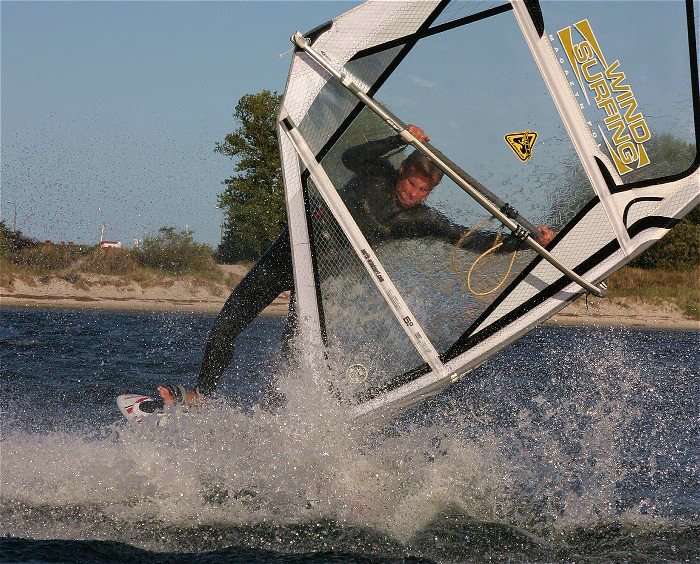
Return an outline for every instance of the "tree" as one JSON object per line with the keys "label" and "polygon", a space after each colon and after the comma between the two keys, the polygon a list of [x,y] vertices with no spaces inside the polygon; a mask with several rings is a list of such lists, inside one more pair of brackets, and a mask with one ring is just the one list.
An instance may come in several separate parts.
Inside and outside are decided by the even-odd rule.
{"label": "tree", "polygon": [[237,104],[234,116],[238,124],[234,132],[226,135],[224,143],[216,143],[215,151],[236,160],[235,170],[237,174],[225,180],[226,189],[219,197],[219,205],[225,214],[223,240],[217,251],[217,258],[224,262],[232,262],[257,259],[275,239],[285,224],[286,219],[281,166],[276,135],[276,118],[282,97],[267,90],[257,93],[244,95]]}
{"label": "tree", "polygon": [[0,220],[0,256],[10,255],[19,251],[25,248],[29,248],[37,245],[39,243],[31,238],[23,235],[20,230],[12,230],[6,225],[4,220]]}
{"label": "tree", "polygon": [[184,274],[190,272],[198,272],[210,270],[214,264],[212,258],[212,249],[208,245],[195,242],[192,234],[189,230],[177,231],[172,227],[163,227],[159,229],[160,235],[156,237],[146,237],[143,242],[143,247],[139,254],[141,263],[145,266],[162,270],[175,274]]}
{"label": "tree", "polygon": [[697,207],[680,222],[662,239],[631,262],[630,266],[647,269],[658,268],[668,270],[690,270],[700,265],[700,208]]}
{"label": "tree", "polygon": [[[692,211],[667,234],[664,238],[631,262],[630,266],[647,269],[657,268],[669,270],[682,270],[695,268],[700,262],[700,212],[698,207]],[[685,142],[669,132],[655,134],[645,145],[650,159],[649,165],[633,171],[623,177],[624,182],[628,183],[667,176],[683,172],[691,166],[696,156],[696,148],[694,144]],[[551,216],[562,216],[567,220],[572,217],[561,211],[568,205],[570,210],[579,210],[592,195],[587,177],[579,163],[569,163],[567,176],[567,181],[558,198],[552,204]]]}

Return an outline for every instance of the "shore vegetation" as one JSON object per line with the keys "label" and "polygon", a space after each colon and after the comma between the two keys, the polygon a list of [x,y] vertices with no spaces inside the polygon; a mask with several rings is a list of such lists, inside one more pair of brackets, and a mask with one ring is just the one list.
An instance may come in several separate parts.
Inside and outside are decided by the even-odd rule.
{"label": "shore vegetation", "polygon": [[235,286],[239,277],[224,273],[214,259],[214,251],[210,246],[195,242],[191,231],[178,231],[171,227],[160,228],[158,236],[145,238],[141,246],[137,248],[103,248],[99,245],[80,245],[69,243],[40,242],[8,227],[4,222],[0,222],[0,285],[11,288],[15,278],[37,277],[43,283],[54,277],[65,280],[77,286],[90,286],[85,275],[100,275],[119,278],[118,284],[124,285],[134,282],[143,287],[169,286],[175,278],[188,277],[193,278],[214,289],[219,285]]}
{"label": "shore vegetation", "polygon": [[[282,99],[278,94],[266,90],[241,97],[234,111],[235,129],[213,148],[234,162],[232,175],[223,180],[224,190],[219,196],[219,206],[224,214],[222,242],[216,250],[195,241],[191,232],[162,227],[158,236],[145,239],[139,249],[103,249],[98,245],[84,245],[41,243],[0,222],[0,285],[11,288],[13,277],[32,276],[42,279],[58,277],[77,285],[86,284],[85,274],[120,277],[124,284],[133,281],[144,287],[171,284],[173,279],[185,276],[202,280],[205,285],[222,283],[232,287],[238,282],[235,275],[225,274],[217,263],[249,263],[256,260],[275,239],[285,224],[284,190],[276,134],[275,118]],[[659,242],[633,260],[630,265],[613,274],[608,281],[611,298],[619,297],[674,304],[692,319],[700,319],[700,208],[696,208]],[[667,133],[655,137],[649,149],[659,156],[657,175],[667,175],[690,166],[696,155],[696,147]],[[575,175],[569,183],[576,193],[588,181]]]}

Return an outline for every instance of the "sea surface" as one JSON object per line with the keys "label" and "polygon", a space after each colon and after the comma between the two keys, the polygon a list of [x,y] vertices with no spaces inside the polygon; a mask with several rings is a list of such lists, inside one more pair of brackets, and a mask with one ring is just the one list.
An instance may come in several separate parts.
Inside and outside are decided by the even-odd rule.
{"label": "sea surface", "polygon": [[[176,313],[142,313],[1,308],[0,313],[1,433],[0,442],[0,561],[234,561],[249,562],[438,561],[700,561],[700,336],[699,332],[556,327],[536,329],[450,389],[385,427],[358,432],[344,418],[345,410],[328,397],[328,385],[312,371],[285,367],[277,358],[283,318],[260,317],[238,341],[236,360],[221,380],[220,397],[196,411],[172,413],[166,425],[128,425],[113,402],[122,392],[153,393],[161,382],[193,385],[212,316]],[[271,385],[285,395],[287,403],[274,409],[260,407]]]}

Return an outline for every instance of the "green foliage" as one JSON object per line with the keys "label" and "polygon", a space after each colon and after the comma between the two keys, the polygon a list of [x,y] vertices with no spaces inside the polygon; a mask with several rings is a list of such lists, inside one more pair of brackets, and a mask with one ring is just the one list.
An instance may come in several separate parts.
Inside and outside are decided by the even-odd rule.
{"label": "green foliage", "polygon": [[0,257],[14,265],[35,272],[42,272],[67,268],[75,262],[95,250],[95,245],[78,245],[70,243],[42,243],[24,235],[19,231],[10,230],[3,221],[0,221]]}
{"label": "green foliage", "polygon": [[670,133],[659,133],[654,135],[645,144],[646,149],[650,160],[649,164],[639,169],[634,170],[623,177],[626,183],[653,178],[658,178],[683,172],[690,167],[695,158],[696,152],[696,147],[677,138]]}
{"label": "green foliage", "polygon": [[630,263],[630,266],[647,269],[682,270],[689,270],[697,267],[700,263],[700,208],[696,207],[690,214],[677,225],[661,240]]}
{"label": "green foliage", "polygon": [[157,237],[148,237],[144,239],[143,246],[139,254],[139,260],[143,266],[163,270],[172,274],[181,274],[211,270],[215,265],[212,257],[213,251],[208,245],[194,242],[192,233],[188,231],[177,231],[172,227],[163,227],[159,230],[161,235]]}
{"label": "green foliage", "polygon": [[276,133],[276,118],[282,97],[265,90],[259,93],[244,95],[237,104],[234,116],[238,125],[234,132],[227,135],[223,143],[217,143],[215,151],[236,160],[235,170],[237,174],[225,180],[226,189],[219,197],[219,205],[226,214],[223,240],[217,252],[218,259],[224,262],[232,262],[257,259],[275,239],[285,224],[284,192]]}
{"label": "green foliage", "polygon": [[[631,266],[645,269],[688,270],[695,268],[700,262],[700,210],[696,208],[661,240],[630,263]],[[679,139],[668,133],[662,133],[653,136],[647,143],[646,147],[651,161],[649,165],[630,173],[625,178],[626,182],[662,177],[683,172],[690,167],[696,156],[696,147]]]}
{"label": "green foliage", "polygon": [[79,273],[73,272],[66,272],[61,278],[66,281],[74,285],[86,285],[86,281]]}
{"label": "green foliage", "polygon": [[133,250],[121,248],[114,248],[104,249],[98,248],[88,256],[78,265],[78,269],[82,272],[106,275],[121,275],[134,274],[141,268],[140,253],[138,250]]}
{"label": "green foliage", "polygon": [[[632,267],[647,269],[682,270],[689,270],[698,266],[700,258],[700,210],[696,208],[661,240],[630,263]],[[667,176],[684,172],[691,166],[696,156],[696,147],[677,138],[670,133],[660,133],[655,135],[645,144],[650,160],[649,165],[633,171],[623,177],[625,183],[629,183]],[[552,206],[552,217],[567,206],[571,209],[578,210],[590,199],[591,193],[588,180],[582,168],[578,165],[569,167],[567,187],[562,189],[560,197]],[[561,213],[568,220],[571,216]],[[556,228],[561,226],[552,223]]]}
{"label": "green foliage", "polygon": [[160,236],[145,238],[142,249],[109,248],[104,250],[95,245],[86,245],[41,243],[8,229],[4,223],[0,221],[0,260],[6,269],[33,274],[59,276],[74,283],[84,283],[80,273],[147,278],[159,275],[155,270],[174,275],[191,275],[202,276],[209,280],[218,280],[223,277],[213,259],[213,249],[208,245],[196,243],[190,231],[177,231],[171,227],[160,228]]}
{"label": "green foliage", "polygon": [[61,244],[45,243],[38,243],[31,246],[25,247],[13,253],[9,258],[10,262],[20,267],[36,272],[43,272],[68,268],[77,261],[93,251],[96,246],[90,245]]}
{"label": "green foliage", "polygon": [[16,231],[9,229],[3,220],[0,220],[0,256],[7,256],[27,248],[37,245],[39,243],[31,238],[24,236],[20,230]]}

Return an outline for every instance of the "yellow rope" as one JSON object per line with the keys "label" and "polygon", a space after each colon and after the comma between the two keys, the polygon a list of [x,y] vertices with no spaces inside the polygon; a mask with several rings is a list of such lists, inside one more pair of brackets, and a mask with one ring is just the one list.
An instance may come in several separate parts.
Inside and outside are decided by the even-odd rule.
{"label": "yellow rope", "polygon": [[456,253],[461,247],[465,240],[494,218],[488,217],[466,232],[460,238],[453,246],[451,257],[451,271],[456,274],[460,273],[457,267],[456,262]]}
{"label": "yellow rope", "polygon": [[[473,289],[471,282],[471,276],[473,271],[477,264],[484,258],[495,251],[503,245],[502,240],[502,227],[498,232],[493,246],[488,249],[475,259],[468,271],[467,276],[467,287],[472,294],[479,297],[491,294],[499,289],[505,282],[512,271],[513,266],[517,253],[517,248],[513,253],[507,270],[505,274],[497,285],[489,291],[479,292]],[[461,247],[465,240],[487,223],[494,218],[489,217],[467,231],[457,242],[453,247],[451,258],[451,269],[453,273],[459,274],[456,263],[456,253]]]}
{"label": "yellow rope", "polygon": [[472,288],[471,281],[471,276],[472,272],[480,260],[493,252],[504,244],[501,242],[497,242],[489,249],[480,255],[472,264],[467,274],[467,284],[468,288],[472,294],[479,297],[488,295],[496,291],[504,284],[511,272],[517,253],[517,249],[513,251],[513,253],[507,270],[498,285],[488,291],[482,292],[478,292]]}

